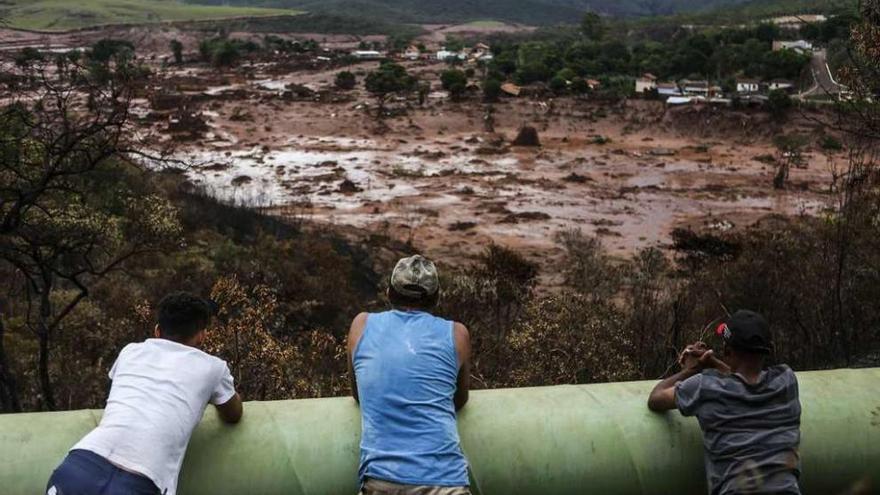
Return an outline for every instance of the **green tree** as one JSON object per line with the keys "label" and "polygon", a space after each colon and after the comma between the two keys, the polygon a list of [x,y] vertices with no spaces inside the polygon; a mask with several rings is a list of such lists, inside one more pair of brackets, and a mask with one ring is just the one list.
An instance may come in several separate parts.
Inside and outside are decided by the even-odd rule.
{"label": "green tree", "polygon": [[378,69],[368,74],[365,80],[365,86],[367,90],[377,98],[377,118],[381,119],[384,114],[386,100],[389,95],[395,93],[409,92],[416,88],[417,83],[417,79],[408,73],[404,67],[393,62],[387,61],[381,64]]}
{"label": "green tree", "polygon": [[561,94],[565,93],[568,89],[569,82],[558,74],[552,78],[549,83],[550,88],[553,92],[557,94]]}
{"label": "green tree", "polygon": [[459,52],[465,48],[465,42],[460,38],[452,36],[447,36],[444,45],[447,50],[453,52]]}
{"label": "green tree", "polygon": [[229,67],[235,65],[241,56],[238,46],[230,40],[223,40],[213,48],[211,56],[211,63],[216,67]]}
{"label": "green tree", "polygon": [[482,89],[483,89],[483,93],[484,101],[491,103],[498,101],[501,95],[502,91],[501,87],[503,83],[497,79],[488,79],[484,81]]}
{"label": "green tree", "polygon": [[105,38],[95,43],[87,53],[87,56],[91,61],[103,64],[107,64],[115,59],[122,58],[129,59],[133,58],[135,51],[134,44],[129,41]]}
{"label": "green tree", "polygon": [[580,28],[583,35],[588,39],[594,41],[600,41],[605,37],[606,29],[603,19],[599,15],[594,12],[588,12],[582,17]]}
{"label": "green tree", "polygon": [[793,102],[790,96],[785,92],[781,90],[774,90],[769,93],[767,105],[767,109],[775,118],[783,118],[793,106]]}
{"label": "green tree", "polygon": [[[51,410],[57,405],[49,364],[55,336],[69,314],[87,298],[94,283],[125,266],[130,260],[173,242],[180,232],[176,211],[167,201],[141,186],[127,161],[140,153],[131,137],[135,134],[129,124],[130,104],[135,87],[124,66],[109,66],[110,76],[96,81],[90,69],[69,61],[59,60],[59,70],[51,84],[41,84],[18,92],[12,103],[0,110],[0,265],[16,274],[8,288],[21,292],[29,303],[24,310],[23,324],[37,340],[36,375],[39,383],[42,407]],[[0,368],[4,368],[5,356],[0,355]],[[83,98],[69,98],[73,93]]]}
{"label": "green tree", "polygon": [[784,189],[792,166],[800,166],[804,163],[803,154],[803,150],[809,143],[808,137],[800,134],[789,134],[776,136],[773,141],[781,156],[777,160],[777,170],[773,182],[774,189]]}
{"label": "green tree", "polygon": [[32,47],[26,47],[17,53],[14,60],[15,65],[20,68],[29,68],[32,64],[44,61],[44,56],[40,51]]}
{"label": "green tree", "polygon": [[338,89],[345,90],[351,90],[355,88],[357,80],[355,75],[348,71],[344,71],[337,73],[335,79],[335,85]]}
{"label": "green tree", "polygon": [[443,72],[440,77],[442,86],[444,90],[448,91],[451,97],[455,100],[459,99],[464,93],[467,87],[468,79],[465,73],[459,70],[451,69]]}

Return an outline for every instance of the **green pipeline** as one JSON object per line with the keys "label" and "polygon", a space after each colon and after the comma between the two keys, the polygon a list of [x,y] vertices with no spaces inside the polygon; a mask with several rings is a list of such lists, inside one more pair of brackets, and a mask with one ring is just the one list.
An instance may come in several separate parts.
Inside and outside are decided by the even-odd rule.
{"label": "green pipeline", "polygon": [[[646,399],[655,381],[477,391],[460,415],[459,424],[463,445],[472,467],[472,489],[476,495],[650,494],[659,495],[706,494],[700,429],[694,418],[683,418],[675,411],[660,415],[646,410]],[[184,465],[179,493],[183,495],[283,494],[288,495],[354,495],[357,491],[358,442],[360,423],[357,406],[350,397],[287,401],[246,403],[244,420],[237,426],[222,425],[210,407],[193,437]],[[880,486],[880,368],[799,373],[802,407],[802,488],[805,495],[836,495],[857,481],[873,482],[875,492]],[[71,446],[98,423],[100,411],[0,415],[0,494],[5,495],[32,495],[42,493],[49,475]]]}

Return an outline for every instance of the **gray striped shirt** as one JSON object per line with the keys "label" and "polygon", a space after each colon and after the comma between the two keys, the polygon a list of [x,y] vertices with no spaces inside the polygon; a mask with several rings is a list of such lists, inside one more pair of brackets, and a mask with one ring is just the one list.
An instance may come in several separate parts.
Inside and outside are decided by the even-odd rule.
{"label": "gray striped shirt", "polygon": [[763,370],[756,385],[749,384],[738,374],[724,375],[713,369],[709,369],[678,384],[676,388],[676,404],[683,416],[696,416],[702,429],[704,438],[706,472],[710,495],[771,494],[786,494],[799,495],[798,479],[800,472],[800,460],[799,455],[801,406],[799,401],[797,380],[793,371],[787,365],[779,365]]}

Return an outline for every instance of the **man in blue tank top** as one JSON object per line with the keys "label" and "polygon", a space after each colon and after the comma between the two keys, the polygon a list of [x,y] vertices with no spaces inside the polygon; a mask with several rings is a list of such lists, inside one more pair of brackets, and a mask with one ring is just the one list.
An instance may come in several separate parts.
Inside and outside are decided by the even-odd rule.
{"label": "man in blue tank top", "polygon": [[348,347],[353,396],[359,402],[362,416],[362,432],[359,473],[362,495],[469,495],[468,464],[460,446],[455,413],[468,401],[470,362],[470,343],[468,331],[464,325],[436,317],[429,313],[438,303],[440,291],[438,273],[433,262],[417,255],[399,261],[393,272],[388,294],[393,310],[372,314],[362,313],[355,318],[349,332]]}

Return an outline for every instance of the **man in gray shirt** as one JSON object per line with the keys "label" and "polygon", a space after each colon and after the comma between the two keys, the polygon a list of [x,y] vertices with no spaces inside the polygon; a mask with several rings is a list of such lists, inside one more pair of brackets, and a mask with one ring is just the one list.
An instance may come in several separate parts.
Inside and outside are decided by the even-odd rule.
{"label": "man in gray shirt", "polygon": [[800,495],[798,480],[800,473],[799,445],[801,408],[798,396],[798,386],[794,372],[784,364],[765,368],[764,364],[772,345],[769,326],[762,316],[750,311],[739,311],[718,326],[716,333],[723,342],[723,354],[720,360],[702,342],[686,347],[681,356],[682,371],[658,383],[649,397],[648,408],[658,412],[677,409],[685,416],[696,416],[703,432],[708,486],[710,495]]}

